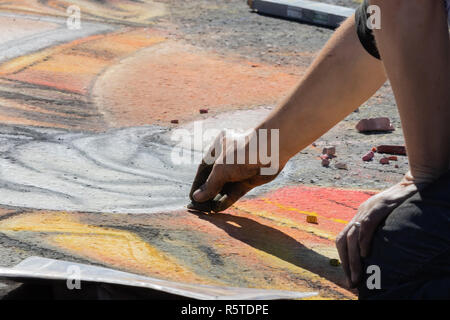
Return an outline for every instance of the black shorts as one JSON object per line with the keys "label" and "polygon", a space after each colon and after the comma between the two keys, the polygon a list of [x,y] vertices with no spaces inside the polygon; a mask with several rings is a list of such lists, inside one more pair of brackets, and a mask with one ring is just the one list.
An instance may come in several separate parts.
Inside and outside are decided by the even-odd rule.
{"label": "black shorts", "polygon": [[356,10],[355,15],[355,19],[358,37],[361,43],[368,53],[374,57],[380,60],[380,55],[376,44],[372,29],[367,26],[367,22],[369,15],[367,12],[367,9],[369,5],[368,0],[364,0],[360,7]]}
{"label": "black shorts", "polygon": [[390,214],[387,218],[379,227],[373,238],[371,253],[364,261],[364,271],[370,266],[378,266],[380,271],[380,288],[369,287],[367,283],[371,273],[363,272],[364,277],[359,287],[359,299],[450,299],[450,171],[437,181],[407,200]]}
{"label": "black shorts", "polygon": [[[362,45],[366,50],[370,54],[377,59],[381,60],[380,56],[373,33],[373,30],[367,26],[367,22],[370,15],[367,11],[369,4],[369,0],[364,0],[360,7],[356,10],[355,14],[355,18],[356,26],[358,37]],[[446,0],[445,3],[446,10],[448,17],[448,21],[450,25],[450,0]]]}

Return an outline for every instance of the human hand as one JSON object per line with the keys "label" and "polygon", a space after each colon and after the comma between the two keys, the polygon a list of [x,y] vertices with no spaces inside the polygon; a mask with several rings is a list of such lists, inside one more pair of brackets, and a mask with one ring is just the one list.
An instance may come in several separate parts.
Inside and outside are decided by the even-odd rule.
{"label": "human hand", "polygon": [[[258,155],[254,155],[256,160],[250,163],[250,139],[256,139],[256,135],[235,136],[231,137],[222,132],[215,140],[213,144],[202,160],[198,168],[190,193],[191,204],[187,208],[208,212],[219,212],[228,208],[240,198],[255,187],[272,181],[278,174],[284,166],[277,163],[279,167],[274,174],[261,174],[261,169],[266,168],[273,164],[262,164]],[[245,159],[244,163],[238,164],[236,160],[238,154],[245,155]],[[244,144],[238,142],[238,140],[247,142]],[[252,151],[259,154],[256,149]],[[234,162],[229,160],[234,158]]]}
{"label": "human hand", "polygon": [[349,287],[356,287],[360,281],[362,274],[362,263],[361,258],[367,257],[370,251],[372,238],[379,224],[396,208],[424,186],[423,184],[417,184],[408,172],[401,182],[382,192],[372,197],[360,205],[358,212],[338,236],[336,240],[336,244]]}

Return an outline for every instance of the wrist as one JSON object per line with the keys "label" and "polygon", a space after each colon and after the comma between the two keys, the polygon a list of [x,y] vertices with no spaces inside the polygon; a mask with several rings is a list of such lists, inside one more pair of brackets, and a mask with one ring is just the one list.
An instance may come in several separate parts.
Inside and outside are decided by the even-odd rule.
{"label": "wrist", "polygon": [[279,173],[287,161],[285,157],[281,157],[280,151],[279,134],[278,130],[260,128],[256,128],[248,131],[245,135],[245,144],[246,162],[247,164],[261,169],[261,175],[275,175]]}
{"label": "wrist", "polygon": [[401,185],[406,187],[409,186],[415,186],[418,190],[422,189],[428,185],[432,183],[438,179],[440,175],[422,175],[414,174],[413,175],[411,171],[408,171],[399,183]]}

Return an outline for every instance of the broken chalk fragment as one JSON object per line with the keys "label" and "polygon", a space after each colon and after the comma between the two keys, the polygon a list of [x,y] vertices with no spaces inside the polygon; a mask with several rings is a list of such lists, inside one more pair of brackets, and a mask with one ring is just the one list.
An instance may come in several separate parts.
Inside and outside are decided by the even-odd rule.
{"label": "broken chalk fragment", "polygon": [[392,161],[397,161],[398,159],[398,157],[396,156],[389,156],[388,159]]}
{"label": "broken chalk fragment", "polygon": [[317,216],[309,215],[306,217],[306,221],[309,223],[316,224],[318,224]]}
{"label": "broken chalk fragment", "polygon": [[342,170],[348,170],[347,164],[343,162],[339,162],[335,164],[335,168]]}
{"label": "broken chalk fragment", "polygon": [[395,130],[391,123],[390,119],[386,117],[381,117],[379,118],[374,118],[364,119],[360,120],[356,126],[356,128],[359,132],[378,131],[393,131]]}
{"label": "broken chalk fragment", "polygon": [[322,159],[322,166],[324,167],[328,167],[330,163],[331,162],[327,159]]}
{"label": "broken chalk fragment", "polygon": [[381,158],[380,161],[380,163],[384,165],[385,164],[389,164],[389,159],[387,158]]}
{"label": "broken chalk fragment", "polygon": [[323,148],[322,154],[325,154],[331,157],[335,155],[336,151],[336,148],[333,146],[325,146],[327,147]]}
{"label": "broken chalk fragment", "polygon": [[171,120],[171,123],[176,124],[180,123],[179,122],[179,120],[178,120],[174,119],[176,120]]}
{"label": "broken chalk fragment", "polygon": [[386,145],[381,145],[377,147],[377,152],[379,153],[383,153],[397,155],[406,155],[406,150],[405,146]]}
{"label": "broken chalk fragment", "polygon": [[209,110],[207,109],[199,109],[200,114],[204,114],[209,112]]}
{"label": "broken chalk fragment", "polygon": [[365,155],[362,157],[363,162],[364,161],[370,161],[372,160],[374,156],[374,152],[372,151],[369,152]]}

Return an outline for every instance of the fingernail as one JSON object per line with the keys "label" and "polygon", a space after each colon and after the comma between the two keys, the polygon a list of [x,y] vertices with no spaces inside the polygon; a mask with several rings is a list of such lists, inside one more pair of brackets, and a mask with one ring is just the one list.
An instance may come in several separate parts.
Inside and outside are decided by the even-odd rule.
{"label": "fingernail", "polygon": [[199,201],[198,196],[199,193],[201,193],[201,190],[199,189],[197,189],[193,194],[192,196],[195,201]]}

